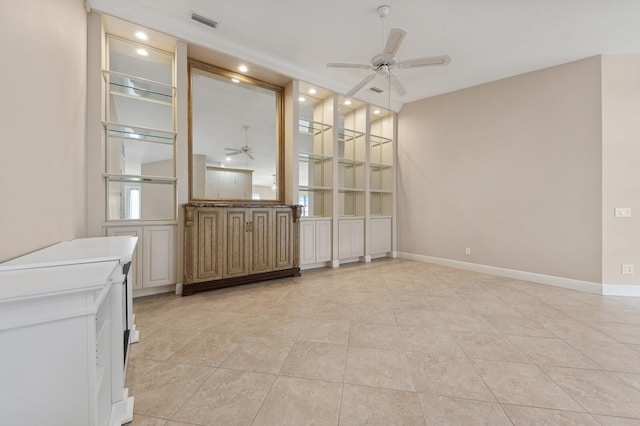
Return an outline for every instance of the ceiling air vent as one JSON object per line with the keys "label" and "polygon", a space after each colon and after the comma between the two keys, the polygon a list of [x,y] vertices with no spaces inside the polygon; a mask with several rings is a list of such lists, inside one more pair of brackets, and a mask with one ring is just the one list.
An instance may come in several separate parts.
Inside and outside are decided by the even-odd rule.
{"label": "ceiling air vent", "polygon": [[384,90],[380,88],[373,86],[368,89],[371,91],[377,93],[382,93]]}
{"label": "ceiling air vent", "polygon": [[216,29],[219,23],[215,21],[200,15],[196,13],[192,13],[191,18],[193,20],[203,24],[212,28]]}

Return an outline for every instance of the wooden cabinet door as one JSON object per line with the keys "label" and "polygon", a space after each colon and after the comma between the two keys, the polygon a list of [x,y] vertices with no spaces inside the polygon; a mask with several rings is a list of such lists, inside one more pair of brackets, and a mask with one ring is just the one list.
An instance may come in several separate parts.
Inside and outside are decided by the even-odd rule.
{"label": "wooden cabinet door", "polygon": [[225,256],[224,263],[225,267],[223,273],[225,278],[246,275],[249,273],[249,251],[248,247],[249,237],[249,213],[248,209],[239,209],[237,210],[230,210],[226,212],[226,220],[225,229],[226,231],[224,252]]}
{"label": "wooden cabinet door", "polygon": [[196,267],[196,281],[203,281],[223,278],[222,266],[223,252],[223,239],[224,235],[223,222],[223,212],[220,210],[204,210],[197,213],[197,231],[198,233],[196,251],[197,260]]}
{"label": "wooden cabinet door", "polygon": [[293,268],[294,257],[293,254],[293,213],[291,209],[288,208],[284,209],[275,209],[275,260],[274,269],[276,270]]}
{"label": "wooden cabinet door", "polygon": [[273,242],[272,210],[268,209],[251,209],[250,218],[250,274],[268,272],[273,269],[273,253],[274,249]]}

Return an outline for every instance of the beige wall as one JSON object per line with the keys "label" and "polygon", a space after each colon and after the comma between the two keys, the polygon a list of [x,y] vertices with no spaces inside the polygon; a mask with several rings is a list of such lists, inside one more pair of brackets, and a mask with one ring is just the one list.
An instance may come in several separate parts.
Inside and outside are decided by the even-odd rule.
{"label": "beige wall", "polygon": [[[603,226],[603,256],[602,260],[603,284],[640,284],[639,276],[640,270],[640,56],[604,55],[602,61],[603,159],[603,200],[602,204]],[[614,217],[615,207],[628,207],[632,209],[632,217],[623,219]],[[621,275],[621,264],[635,264],[634,275]]]}
{"label": "beige wall", "polygon": [[86,43],[86,12],[83,0],[26,0],[0,2],[0,50],[3,56],[0,86],[4,101],[0,105],[2,132],[0,147],[0,195],[2,202],[0,213],[0,262],[62,240],[85,236],[85,165]]}
{"label": "beige wall", "polygon": [[[600,58],[596,57],[530,73],[419,101],[405,105],[399,116],[398,141],[398,251],[407,253],[456,260],[593,282],[601,282],[602,222],[601,181],[601,93]],[[464,255],[466,247],[471,248],[471,256]]]}

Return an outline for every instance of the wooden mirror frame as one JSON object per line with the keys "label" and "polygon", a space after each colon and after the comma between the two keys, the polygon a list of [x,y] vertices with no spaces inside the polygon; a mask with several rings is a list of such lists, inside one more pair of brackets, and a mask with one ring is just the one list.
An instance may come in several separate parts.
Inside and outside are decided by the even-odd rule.
{"label": "wooden mirror frame", "polygon": [[[189,164],[188,171],[189,199],[189,203],[220,204],[240,203],[245,204],[282,204],[284,200],[284,146],[285,142],[284,131],[284,88],[241,74],[200,61],[189,58],[188,63],[188,148]],[[192,72],[193,68],[231,79],[234,78],[243,83],[269,90],[274,92],[276,99],[276,112],[277,148],[275,170],[276,177],[275,181],[276,187],[275,198],[266,200],[242,199],[227,199],[221,198],[217,199],[199,198],[193,198],[193,97]]]}

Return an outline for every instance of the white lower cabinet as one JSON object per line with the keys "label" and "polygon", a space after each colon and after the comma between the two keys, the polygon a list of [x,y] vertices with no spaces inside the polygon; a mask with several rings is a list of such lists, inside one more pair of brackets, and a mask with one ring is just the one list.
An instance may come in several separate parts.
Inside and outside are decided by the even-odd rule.
{"label": "white lower cabinet", "polygon": [[331,260],[332,230],[332,223],[331,219],[303,219],[300,225],[300,248],[301,246],[300,261],[300,265],[306,265],[329,261]]}
{"label": "white lower cabinet", "polygon": [[391,217],[370,218],[370,231],[369,235],[370,249],[370,254],[373,255],[386,254],[392,250],[392,238],[391,229],[392,221]]}
{"label": "white lower cabinet", "polygon": [[365,230],[363,217],[362,218],[339,219],[338,234],[338,251],[339,259],[342,260],[356,258],[364,255],[364,234]]}
{"label": "white lower cabinet", "polygon": [[158,225],[124,226],[110,226],[106,228],[106,236],[114,236],[129,235],[139,237],[138,244],[132,265],[134,281],[133,288],[137,290],[169,285],[176,283],[175,272],[176,261],[175,256],[175,225]]}

